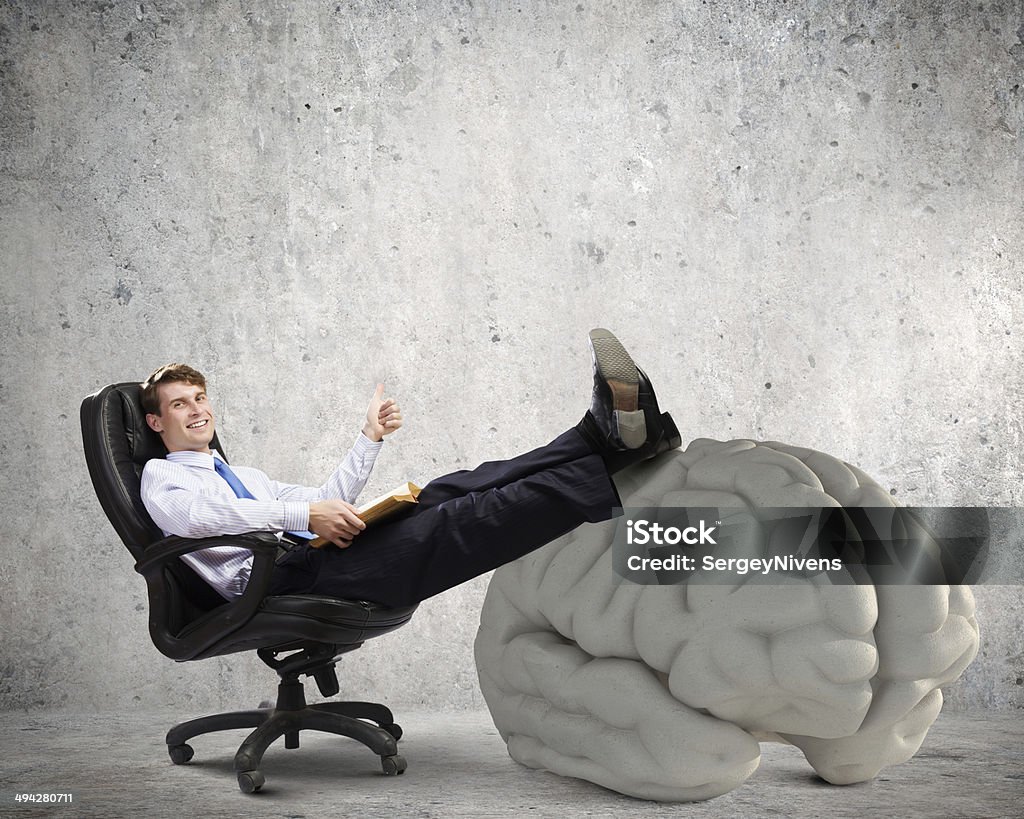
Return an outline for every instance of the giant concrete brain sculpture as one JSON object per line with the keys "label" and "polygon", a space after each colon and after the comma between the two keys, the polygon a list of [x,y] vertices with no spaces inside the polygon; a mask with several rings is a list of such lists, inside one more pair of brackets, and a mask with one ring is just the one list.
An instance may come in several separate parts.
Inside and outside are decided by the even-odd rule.
{"label": "giant concrete brain sculpture", "polygon": [[[787,742],[798,747],[821,777],[837,785],[869,780],[884,766],[906,761],[916,752],[942,705],[941,686],[955,680],[975,657],[979,640],[972,593],[964,586],[833,585],[819,576],[751,577],[735,584],[642,585],[613,582],[610,554],[614,522],[584,526],[493,574],[474,647],[482,692],[512,758],[526,765],[592,781],[626,794],[656,800],[686,801],[710,798],[737,787],[758,767],[761,741]],[[864,473],[826,454],[783,444],[701,440],[616,476],[624,506],[892,507],[892,497]]]}

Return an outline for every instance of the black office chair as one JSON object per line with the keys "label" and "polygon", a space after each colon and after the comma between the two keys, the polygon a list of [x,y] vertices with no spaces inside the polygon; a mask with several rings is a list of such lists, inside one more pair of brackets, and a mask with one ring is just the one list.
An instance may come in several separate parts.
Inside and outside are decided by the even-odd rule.
{"label": "black office chair", "polygon": [[[255,727],[234,756],[239,788],[246,793],[258,791],[266,780],[259,767],[265,750],[278,738],[284,735],[286,748],[299,748],[299,731],[313,729],[348,736],[363,743],[380,756],[385,775],[401,774],[407,767],[396,746],[402,732],[386,706],[363,702],[331,702],[307,705],[299,675],[312,676],[325,698],[339,693],[335,664],[341,655],[360,647],[365,640],[393,631],[409,621],[416,607],[388,609],[373,603],[310,595],[265,596],[279,549],[278,539],[269,532],[195,539],[165,537],[148,516],[140,497],[141,472],[147,460],[166,456],[161,439],[146,425],[138,383],[123,383],[105,387],[82,401],[81,419],[87,466],[103,510],[136,561],[135,568],[147,581],[150,605],[149,630],[158,651],[177,661],[188,661],[255,649],[259,657],[280,676],[276,707],[211,715],[182,723],[169,730],[166,740],[171,761],[182,765],[193,757],[193,749],[185,742],[193,736],[220,730]],[[251,576],[243,596],[231,602],[226,601],[179,559],[181,555],[216,545],[244,546],[254,552]],[[224,449],[215,435],[212,445],[223,455]]]}

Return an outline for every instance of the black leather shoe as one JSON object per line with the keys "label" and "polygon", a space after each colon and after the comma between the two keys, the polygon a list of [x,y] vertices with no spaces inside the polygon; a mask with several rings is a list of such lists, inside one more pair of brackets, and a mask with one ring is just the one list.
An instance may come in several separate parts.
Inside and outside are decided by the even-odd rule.
{"label": "black leather shoe", "polygon": [[639,449],[647,441],[646,414],[640,404],[641,380],[639,371],[632,359],[619,340],[608,330],[597,328],[589,333],[593,367],[594,386],[590,412],[611,447],[617,449]]}
{"label": "black leather shoe", "polygon": [[[614,474],[626,468],[681,446],[681,437],[670,413],[662,413],[658,418],[656,429],[656,434],[652,437],[640,448],[631,450],[627,449],[607,453],[602,456],[609,473]],[[649,424],[647,429],[651,430],[655,425]]]}
{"label": "black leather shoe", "polygon": [[681,437],[670,413],[661,413],[652,384],[643,371],[638,368],[639,383],[638,394],[638,406],[645,416],[646,439],[640,447],[635,449],[626,449],[604,455],[609,472],[613,474],[627,467],[679,447],[681,443]]}
{"label": "black leather shoe", "polygon": [[654,450],[650,456],[681,446],[681,437],[675,424],[669,413],[661,413],[653,386],[643,370],[637,368],[640,382],[638,393],[638,406],[645,416],[646,438],[641,448]]}

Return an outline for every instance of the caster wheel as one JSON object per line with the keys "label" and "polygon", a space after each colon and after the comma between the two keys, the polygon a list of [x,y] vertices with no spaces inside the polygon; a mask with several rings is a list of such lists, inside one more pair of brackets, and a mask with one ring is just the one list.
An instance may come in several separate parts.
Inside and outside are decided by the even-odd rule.
{"label": "caster wheel", "polygon": [[379,726],[391,735],[396,741],[401,739],[403,732],[401,726],[395,723],[391,723],[389,724],[383,724]]}
{"label": "caster wheel", "polygon": [[394,755],[390,756],[382,756],[381,761],[384,774],[389,776],[400,775],[406,770],[407,764],[404,758],[400,755]]}
{"label": "caster wheel", "polygon": [[237,777],[240,790],[244,793],[253,793],[259,791],[265,782],[265,778],[261,771],[258,770],[238,772]]}
{"label": "caster wheel", "polygon": [[171,761],[176,765],[181,765],[186,763],[192,759],[194,754],[194,750],[188,743],[175,746],[169,746],[168,751]]}

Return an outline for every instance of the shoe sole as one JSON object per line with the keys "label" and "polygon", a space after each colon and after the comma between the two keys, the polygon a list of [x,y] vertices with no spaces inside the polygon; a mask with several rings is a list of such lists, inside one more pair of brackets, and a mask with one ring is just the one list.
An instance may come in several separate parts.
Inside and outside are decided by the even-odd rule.
{"label": "shoe sole", "polygon": [[599,375],[607,384],[612,393],[615,433],[626,448],[637,449],[643,445],[647,437],[646,423],[643,410],[639,409],[639,374],[634,361],[614,334],[602,327],[590,331],[590,341]]}

